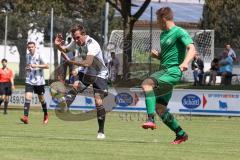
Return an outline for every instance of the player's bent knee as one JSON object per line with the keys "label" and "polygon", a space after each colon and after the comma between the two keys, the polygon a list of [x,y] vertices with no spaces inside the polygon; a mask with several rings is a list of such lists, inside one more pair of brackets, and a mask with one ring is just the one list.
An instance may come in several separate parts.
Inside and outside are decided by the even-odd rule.
{"label": "player's bent knee", "polygon": [[107,95],[108,97],[108,91],[106,90],[98,90],[96,91],[95,89],[94,97],[97,98],[104,99]]}
{"label": "player's bent knee", "polygon": [[153,80],[148,78],[149,79],[145,79],[142,83],[141,86],[144,91],[152,90],[152,89],[155,85],[154,81]]}
{"label": "player's bent knee", "polygon": [[103,103],[103,99],[100,97],[95,97],[95,103],[97,107],[102,105]]}

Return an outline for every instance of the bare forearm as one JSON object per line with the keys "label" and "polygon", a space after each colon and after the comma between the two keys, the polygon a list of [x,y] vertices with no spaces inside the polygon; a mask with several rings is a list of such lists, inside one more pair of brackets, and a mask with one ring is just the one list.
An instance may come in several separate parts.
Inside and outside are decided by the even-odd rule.
{"label": "bare forearm", "polygon": [[74,65],[85,67],[88,67],[92,65],[94,56],[90,55],[89,54],[86,58],[86,60],[82,60],[77,62],[78,61],[69,60],[68,62]]}
{"label": "bare forearm", "polygon": [[191,62],[196,54],[196,51],[194,45],[193,44],[189,46],[187,52],[186,56],[183,63],[188,64]]}
{"label": "bare forearm", "polygon": [[14,79],[12,78],[11,77],[10,81],[13,86],[14,86]]}
{"label": "bare forearm", "polygon": [[85,67],[89,67],[91,65],[85,60],[81,61],[78,62],[74,61],[69,62],[74,65]]}
{"label": "bare forearm", "polygon": [[40,64],[36,66],[36,68],[47,69],[49,68],[49,65],[47,64]]}
{"label": "bare forearm", "polygon": [[68,51],[65,47],[60,45],[56,45],[57,48],[60,52],[67,53]]}

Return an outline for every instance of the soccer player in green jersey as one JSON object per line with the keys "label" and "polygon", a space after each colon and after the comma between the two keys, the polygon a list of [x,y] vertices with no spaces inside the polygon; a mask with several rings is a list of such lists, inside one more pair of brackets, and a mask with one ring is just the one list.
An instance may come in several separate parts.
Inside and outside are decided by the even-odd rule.
{"label": "soccer player in green jersey", "polygon": [[188,69],[189,64],[192,60],[195,55],[195,48],[192,40],[187,32],[183,28],[176,26],[173,20],[173,13],[170,7],[164,7],[159,9],[156,13],[159,27],[162,31],[160,36],[160,40],[161,52],[154,50],[151,51],[151,56],[160,60],[160,70],[154,73],[148,78],[144,80],[142,84],[142,88],[145,94],[146,98],[146,107],[148,116],[148,120],[141,126],[145,129],[151,128],[152,129],[156,129],[156,125],[154,121],[154,111],[159,115],[163,122],[165,124],[174,132],[176,133],[176,139],[171,144],[179,144],[184,141],[188,140],[188,135],[180,126],[178,122],[175,117],[171,114],[167,108],[168,103],[172,95],[173,86],[180,80],[182,76],[182,72]]}

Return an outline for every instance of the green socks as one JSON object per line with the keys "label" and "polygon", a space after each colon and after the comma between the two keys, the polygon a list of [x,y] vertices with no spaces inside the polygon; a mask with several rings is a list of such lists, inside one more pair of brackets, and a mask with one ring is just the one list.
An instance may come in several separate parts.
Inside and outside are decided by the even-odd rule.
{"label": "green socks", "polygon": [[153,90],[151,91],[149,91],[145,93],[146,95],[146,100],[145,98],[147,112],[148,116],[148,121],[154,122],[154,115],[156,103],[156,98]]}
{"label": "green socks", "polygon": [[162,116],[160,116],[164,124],[166,124],[170,129],[176,133],[176,135],[181,136],[185,134],[184,130],[181,128],[178,122],[171,113],[167,110]]}
{"label": "green socks", "polygon": [[156,102],[156,98],[153,90],[151,91],[149,91],[145,93],[146,97],[145,101],[146,103],[147,114],[149,115],[154,114],[155,110]]}

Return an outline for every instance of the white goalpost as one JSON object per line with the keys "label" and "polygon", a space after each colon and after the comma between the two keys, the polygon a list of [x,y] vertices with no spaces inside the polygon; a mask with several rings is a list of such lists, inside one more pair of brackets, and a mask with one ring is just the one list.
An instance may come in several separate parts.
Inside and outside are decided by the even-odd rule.
{"label": "white goalpost", "polygon": [[[150,42],[153,49],[161,50],[161,48],[159,40],[161,31],[159,30],[154,30],[150,33],[149,30],[133,30],[132,47],[132,59],[133,63],[150,63],[149,60],[148,54],[150,50]],[[206,71],[210,68],[210,64],[212,60],[214,57],[214,31],[212,30],[187,30],[194,42],[195,46],[197,50],[204,62],[205,68]],[[121,30],[114,30],[111,34],[108,45],[108,49],[111,53],[113,50],[121,61],[121,67],[120,67],[122,70],[122,57],[123,49],[122,51],[123,39],[123,31]],[[191,67],[190,65],[188,71],[184,72],[183,79],[184,81],[191,82],[193,81],[193,77]],[[152,38],[150,41],[150,35],[151,33],[152,34]],[[146,73],[148,68],[146,66]]]}

